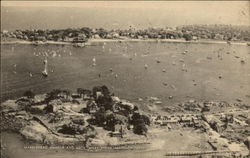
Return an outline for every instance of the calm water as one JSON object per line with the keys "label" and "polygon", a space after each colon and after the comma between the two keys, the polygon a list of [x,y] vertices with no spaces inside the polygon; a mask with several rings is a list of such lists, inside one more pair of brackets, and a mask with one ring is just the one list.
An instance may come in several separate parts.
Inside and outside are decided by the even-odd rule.
{"label": "calm water", "polygon": [[[169,106],[175,103],[188,100],[192,98],[199,100],[223,100],[233,102],[239,97],[243,102],[250,103],[250,85],[250,60],[249,47],[245,46],[220,44],[195,44],[173,43],[139,42],[130,42],[128,43],[107,43],[104,47],[102,42],[94,46],[90,46],[83,48],[76,48],[69,46],[57,46],[53,45],[43,46],[21,45],[1,45],[1,95],[2,99],[15,98],[22,95],[25,91],[30,89],[37,93],[44,93],[56,88],[63,88],[73,90],[79,87],[87,88],[91,89],[94,85],[107,85],[114,93],[120,97],[135,101],[140,97],[155,96],[161,98],[163,102],[163,106]],[[91,153],[63,151],[24,151],[21,137],[14,134],[5,133],[2,137],[3,143],[7,145],[9,152],[13,158],[18,157],[32,157],[61,158],[72,157],[76,158],[85,157],[122,157],[126,158],[131,157],[145,158],[158,157],[163,157],[167,150],[139,151],[122,151],[125,153]],[[50,50],[49,51],[55,50],[62,57],[48,57],[49,78],[43,78],[41,75],[44,57],[33,55]],[[165,138],[171,138],[164,146],[171,151],[176,150],[169,147],[169,142],[174,142],[175,136]],[[92,66],[92,59],[96,57],[96,67]],[[148,70],[144,69],[144,64],[148,64]],[[240,62],[241,58],[245,60],[245,65]],[[189,50],[185,55],[181,54],[186,50]],[[29,71],[34,75],[30,78]],[[218,58],[218,52],[222,59]],[[171,95],[173,99],[167,99]],[[109,72],[112,67],[113,73]],[[186,68],[187,72],[181,69]],[[155,62],[159,59],[160,63]],[[167,71],[162,72],[163,68]],[[221,80],[218,76],[222,76]]]}
{"label": "calm water", "polygon": [[[87,88],[91,89],[94,85],[107,85],[111,91],[120,97],[135,101],[139,98],[144,98],[148,96],[155,96],[161,98],[163,102],[163,106],[168,106],[174,103],[191,99],[204,100],[220,100],[234,102],[238,98],[246,103],[250,103],[250,72],[250,60],[249,47],[242,45],[212,44],[205,44],[145,42],[124,42],[122,43],[99,43],[94,46],[89,46],[82,48],[75,48],[71,46],[44,45],[39,46],[27,45],[1,45],[1,71],[1,96],[3,100],[20,96],[27,90],[31,89],[36,93],[44,93],[56,88],[69,89],[74,91],[77,87]],[[61,57],[49,55],[48,59],[49,77],[45,78],[41,76],[43,65],[44,56],[39,56],[33,55],[50,51],[55,50]],[[92,59],[96,57],[96,67],[92,66]],[[144,64],[148,64],[148,70],[144,69]],[[186,50],[188,51],[185,55],[181,54]],[[244,59],[245,63],[240,63],[241,59]],[[34,75],[30,78],[29,71]],[[174,99],[167,99],[171,95]],[[187,72],[182,70],[182,68],[187,69]],[[161,72],[164,68],[167,72]],[[112,67],[113,73],[109,72]],[[156,63],[157,59],[161,63]],[[218,76],[222,76],[221,80]]]}

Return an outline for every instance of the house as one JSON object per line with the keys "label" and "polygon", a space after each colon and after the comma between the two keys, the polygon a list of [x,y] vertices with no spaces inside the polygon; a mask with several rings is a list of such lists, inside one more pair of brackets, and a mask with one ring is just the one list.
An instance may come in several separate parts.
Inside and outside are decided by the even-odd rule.
{"label": "house", "polygon": [[161,120],[156,120],[155,123],[157,125],[161,125],[163,121]]}
{"label": "house", "polygon": [[198,37],[197,36],[193,36],[192,39],[194,40],[198,40]]}
{"label": "house", "polygon": [[97,104],[93,101],[89,101],[87,104],[87,111],[92,114],[98,111],[99,108],[98,108]]}
{"label": "house", "polygon": [[2,34],[7,34],[8,32],[8,30],[4,30],[3,29]]}
{"label": "house", "polygon": [[117,103],[118,103],[122,100],[120,100],[119,97],[115,96],[111,96],[112,100]]}
{"label": "house", "polygon": [[110,135],[112,137],[117,137],[122,138],[124,136],[119,132],[111,132]]}
{"label": "house", "polygon": [[121,102],[121,107],[125,108],[126,109],[133,110],[135,106],[131,103],[124,100]]}
{"label": "house", "polygon": [[185,117],[181,117],[180,122],[186,123],[190,123],[194,121],[193,120],[192,117],[185,116],[187,117],[183,116]]}
{"label": "house", "polygon": [[120,138],[124,137],[124,133],[125,135],[127,130],[126,125],[122,124],[116,124],[114,128],[114,131],[110,133],[110,136],[113,137],[120,137]]}
{"label": "house", "polygon": [[108,34],[106,36],[107,39],[112,39],[112,35]]}
{"label": "house", "polygon": [[161,126],[167,126],[171,124],[177,124],[180,122],[176,119],[169,119],[171,120],[166,120],[162,121]]}
{"label": "house", "polygon": [[63,39],[64,42],[72,42],[73,40],[73,39],[66,36],[64,36]]}
{"label": "house", "polygon": [[96,94],[96,99],[98,99],[100,97],[105,96],[101,93],[103,92],[97,91]]}
{"label": "house", "polygon": [[83,43],[87,42],[87,39],[83,37],[75,37],[72,42],[75,43]]}
{"label": "house", "polygon": [[45,36],[37,36],[36,35],[35,40],[39,41],[43,41],[43,42],[47,41]]}
{"label": "house", "polygon": [[126,126],[123,124],[116,124],[114,128],[115,133],[116,132],[119,132],[123,134],[127,133],[126,132]]}
{"label": "house", "polygon": [[137,36],[138,39],[143,39],[143,36],[139,36],[141,35]]}
{"label": "house", "polygon": [[73,93],[72,92],[71,97],[75,99],[76,98],[81,98],[81,95],[77,93]]}
{"label": "house", "polygon": [[95,34],[94,33],[93,38],[98,39],[102,38],[97,34]]}
{"label": "house", "polygon": [[77,88],[77,94],[81,96],[79,97],[82,98],[85,100],[87,100],[91,98],[92,92],[90,90],[79,88]]}
{"label": "house", "polygon": [[115,32],[112,32],[111,34],[112,38],[119,38],[119,34]]}
{"label": "house", "polygon": [[60,98],[68,99],[72,99],[71,96],[71,95],[70,91],[66,90],[64,90],[62,91],[56,95]]}

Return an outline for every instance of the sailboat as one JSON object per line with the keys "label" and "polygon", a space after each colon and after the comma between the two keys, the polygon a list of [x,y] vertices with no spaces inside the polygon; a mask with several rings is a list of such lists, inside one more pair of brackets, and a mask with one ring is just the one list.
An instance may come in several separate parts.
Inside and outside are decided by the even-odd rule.
{"label": "sailboat", "polygon": [[42,71],[42,75],[45,77],[48,77],[47,62],[48,62],[47,59],[46,57],[43,63],[44,63],[44,71]]}
{"label": "sailboat", "polygon": [[96,60],[95,56],[92,60],[93,62],[93,66],[96,66]]}

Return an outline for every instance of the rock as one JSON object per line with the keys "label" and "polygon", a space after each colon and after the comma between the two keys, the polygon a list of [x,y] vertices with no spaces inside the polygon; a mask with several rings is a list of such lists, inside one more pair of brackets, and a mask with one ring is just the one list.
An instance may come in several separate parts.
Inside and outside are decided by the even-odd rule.
{"label": "rock", "polygon": [[173,99],[173,96],[170,96],[167,98],[172,99]]}
{"label": "rock", "polygon": [[41,114],[45,113],[45,110],[44,110],[47,105],[45,104],[41,105],[31,106],[32,107],[28,108],[28,111],[33,114]]}
{"label": "rock", "polygon": [[21,111],[19,111],[15,114],[18,115],[23,115],[23,116],[27,115],[27,112],[23,110]]}
{"label": "rock", "polygon": [[43,126],[37,122],[36,121],[32,121],[29,123],[31,124],[24,127],[20,130],[20,132],[26,139],[31,140],[35,140],[36,142],[43,143],[46,136],[47,135],[49,134],[48,130]]}
{"label": "rock", "polygon": [[20,110],[20,109],[19,105],[15,103],[15,100],[8,100],[6,101],[2,103],[1,102],[0,110],[3,111],[7,111],[5,112],[12,111],[16,111]]}
{"label": "rock", "polygon": [[61,108],[62,102],[60,99],[57,99],[50,101],[46,107],[44,109],[46,113],[49,113],[56,112]]}

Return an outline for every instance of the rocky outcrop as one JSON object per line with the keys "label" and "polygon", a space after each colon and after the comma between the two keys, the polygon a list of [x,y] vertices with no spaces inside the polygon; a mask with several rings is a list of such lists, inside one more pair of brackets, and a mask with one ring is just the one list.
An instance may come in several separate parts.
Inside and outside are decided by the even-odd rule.
{"label": "rocky outcrop", "polygon": [[65,137],[58,135],[56,135],[50,131],[45,127],[43,125],[36,121],[32,120],[29,124],[23,127],[20,131],[21,134],[28,140],[33,141],[37,143],[42,143],[43,145],[47,144],[48,145],[70,145],[81,144],[85,144],[85,139],[84,137],[80,138],[69,137]]}

